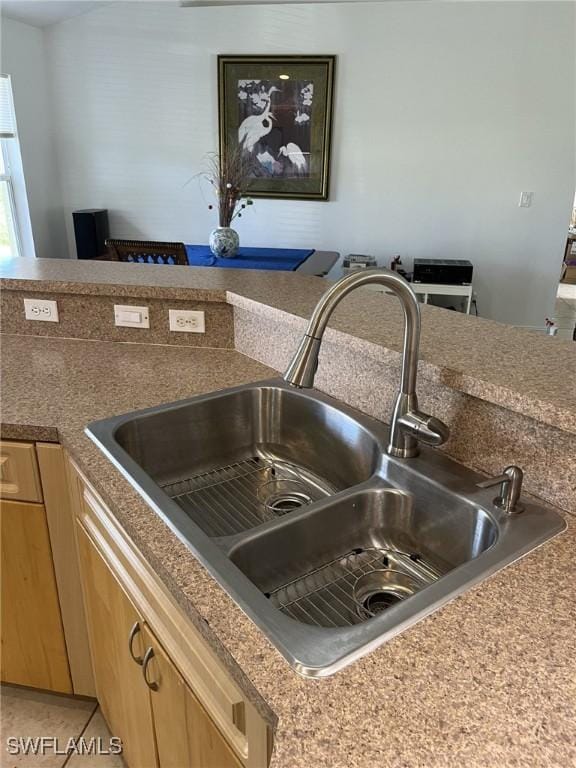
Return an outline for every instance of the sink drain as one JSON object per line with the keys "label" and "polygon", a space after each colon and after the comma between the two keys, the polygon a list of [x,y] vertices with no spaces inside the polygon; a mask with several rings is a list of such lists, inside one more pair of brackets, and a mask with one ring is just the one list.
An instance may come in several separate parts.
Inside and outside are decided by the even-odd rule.
{"label": "sink drain", "polygon": [[354,585],[354,596],[360,615],[366,612],[371,616],[376,616],[399,602],[415,593],[419,588],[417,582],[408,575],[392,569],[382,569],[373,571],[360,577]]}
{"label": "sink drain", "polygon": [[268,508],[269,508],[277,514],[284,514],[294,510],[311,502],[310,497],[303,493],[292,493],[290,494],[282,494],[267,503]]}
{"label": "sink drain", "polygon": [[289,479],[275,479],[263,484],[258,491],[258,496],[263,505],[271,512],[276,515],[280,516],[312,503],[313,499],[306,491],[306,486],[302,483],[298,481]]}
{"label": "sink drain", "polygon": [[381,591],[370,595],[364,600],[363,605],[364,609],[374,616],[381,613],[393,605],[402,600],[400,596],[394,593],[385,591]]}

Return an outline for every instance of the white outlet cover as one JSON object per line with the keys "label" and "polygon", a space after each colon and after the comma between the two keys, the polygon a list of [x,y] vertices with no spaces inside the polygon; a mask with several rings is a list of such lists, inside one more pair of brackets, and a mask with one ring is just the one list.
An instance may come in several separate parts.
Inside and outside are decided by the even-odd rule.
{"label": "white outlet cover", "polygon": [[48,322],[59,322],[58,308],[56,300],[24,299],[25,319],[30,320]]}
{"label": "white outlet cover", "polygon": [[148,307],[144,306],[120,305],[114,305],[114,311],[115,325],[118,327],[127,327],[148,329],[150,327]]}
{"label": "white outlet cover", "polygon": [[194,310],[179,310],[169,309],[169,331],[195,333],[205,333],[205,312]]}

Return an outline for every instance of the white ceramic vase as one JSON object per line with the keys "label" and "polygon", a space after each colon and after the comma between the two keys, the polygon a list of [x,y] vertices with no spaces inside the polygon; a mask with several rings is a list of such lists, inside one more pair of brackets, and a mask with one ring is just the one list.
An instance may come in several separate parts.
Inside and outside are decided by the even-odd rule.
{"label": "white ceramic vase", "polygon": [[209,246],[212,253],[215,257],[232,258],[237,255],[239,244],[239,237],[237,232],[233,229],[229,227],[223,227],[219,226],[211,232],[209,239]]}

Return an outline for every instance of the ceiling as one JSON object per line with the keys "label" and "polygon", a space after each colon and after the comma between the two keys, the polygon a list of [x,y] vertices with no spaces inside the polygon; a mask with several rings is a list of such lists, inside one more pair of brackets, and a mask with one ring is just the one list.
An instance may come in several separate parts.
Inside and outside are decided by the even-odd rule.
{"label": "ceiling", "polygon": [[38,27],[45,27],[88,12],[98,7],[109,4],[106,0],[1,0],[0,7],[2,16]]}
{"label": "ceiling", "polygon": [[[119,0],[0,0],[0,11],[2,16],[38,27],[46,27],[76,16],[84,14],[102,6],[109,5]],[[205,6],[222,6],[274,4],[342,2],[346,3],[385,2],[389,0],[162,0],[162,2],[177,2],[182,7]],[[133,2],[146,2],[146,0],[127,0]],[[461,0],[451,0],[457,3]],[[522,2],[527,0],[517,0]]]}

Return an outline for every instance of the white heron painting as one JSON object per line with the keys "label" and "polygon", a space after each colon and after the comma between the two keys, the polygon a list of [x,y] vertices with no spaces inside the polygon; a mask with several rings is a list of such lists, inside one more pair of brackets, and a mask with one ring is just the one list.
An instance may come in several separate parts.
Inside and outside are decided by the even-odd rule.
{"label": "white heron painting", "polygon": [[251,197],[271,197],[301,199],[328,199],[328,191],[335,56],[330,55],[290,56],[258,55],[218,55],[219,120],[220,152],[237,147],[248,162]]}
{"label": "white heron painting", "polygon": [[255,158],[255,176],[266,175],[279,178],[310,177],[310,154],[314,83],[309,80],[287,80],[238,79],[237,91],[239,115],[238,143]]}

